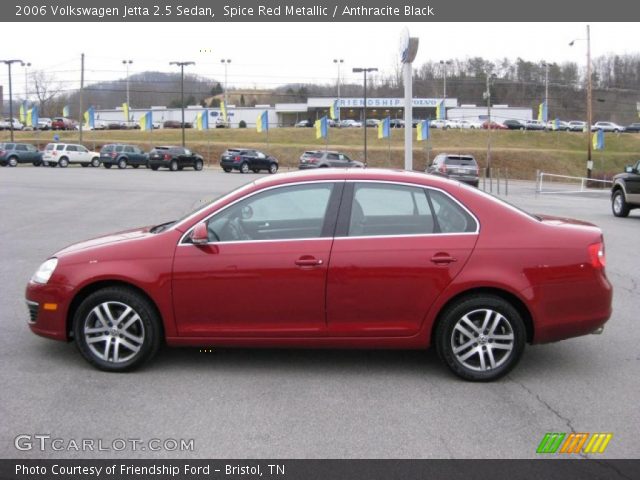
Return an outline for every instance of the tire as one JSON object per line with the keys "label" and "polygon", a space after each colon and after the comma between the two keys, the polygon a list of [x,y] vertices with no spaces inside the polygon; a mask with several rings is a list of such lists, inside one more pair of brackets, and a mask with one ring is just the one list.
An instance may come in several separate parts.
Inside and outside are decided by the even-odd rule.
{"label": "tire", "polygon": [[89,166],[89,164],[87,163],[82,163],[81,166],[83,168],[85,168]]}
{"label": "tire", "polygon": [[258,173],[260,172],[260,169],[258,168],[253,168],[252,171],[257,174]]}
{"label": "tire", "polygon": [[18,161],[17,157],[13,156],[8,159],[8,166],[11,167],[15,167],[18,165]]}
{"label": "tire", "polygon": [[157,166],[152,166],[150,167],[153,171],[157,171],[159,167]]}
{"label": "tire", "polygon": [[135,164],[131,166],[135,169],[137,169],[141,166],[139,164]]}
{"label": "tire", "polygon": [[612,199],[612,211],[615,217],[627,217],[631,209],[630,208],[625,199],[623,191],[619,189],[614,192]]}
{"label": "tire", "polygon": [[33,162],[33,166],[37,167],[42,166],[43,162],[39,160]]}
{"label": "tire", "polygon": [[229,168],[223,168],[223,170],[225,173],[229,173],[233,170]]}
{"label": "tire", "polygon": [[269,170],[268,170],[270,174],[274,174],[277,173],[278,169],[278,164],[274,163],[271,163],[269,166]]}
{"label": "tire", "polygon": [[526,332],[523,320],[513,305],[500,297],[487,294],[480,294],[461,298],[450,306],[441,314],[435,333],[436,350],[439,356],[454,374],[466,380],[484,382],[495,380],[507,374],[518,362],[523,352],[526,339]]}
{"label": "tire", "polygon": [[103,163],[103,167],[107,169],[110,169],[112,166],[112,164],[108,163]]}
{"label": "tire", "polygon": [[99,167],[100,165],[99,157],[94,157],[91,161],[91,166],[95,168]]}
{"label": "tire", "polygon": [[179,170],[178,162],[176,160],[172,160],[170,164],[170,170],[174,172]]}
{"label": "tire", "polygon": [[122,158],[120,160],[119,158],[117,165],[119,169],[126,169],[127,165],[127,163],[126,159]]}
{"label": "tire", "polygon": [[195,164],[194,165],[194,170],[199,171],[203,170],[203,161],[201,160],[196,160]]}
{"label": "tire", "polygon": [[58,165],[62,168],[66,168],[69,164],[69,162],[67,158],[65,157],[61,157],[58,163]]}
{"label": "tire", "polygon": [[240,171],[242,174],[246,174],[250,172],[249,166],[247,162],[243,162],[240,167]]}
{"label": "tire", "polygon": [[162,341],[162,329],[160,319],[154,307],[146,298],[132,290],[122,287],[107,287],[91,294],[82,302],[74,314],[73,329],[76,346],[84,358],[91,364],[102,371],[123,372],[137,368],[156,354]]}

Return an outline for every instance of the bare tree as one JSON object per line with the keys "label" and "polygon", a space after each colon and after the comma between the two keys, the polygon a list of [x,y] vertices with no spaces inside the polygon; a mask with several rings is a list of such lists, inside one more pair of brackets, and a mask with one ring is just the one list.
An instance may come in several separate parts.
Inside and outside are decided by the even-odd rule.
{"label": "bare tree", "polygon": [[49,111],[54,100],[60,95],[64,88],[64,84],[61,82],[56,80],[55,75],[49,74],[42,70],[37,70],[31,73],[31,78],[33,83],[40,107],[41,116],[49,115],[54,116]]}

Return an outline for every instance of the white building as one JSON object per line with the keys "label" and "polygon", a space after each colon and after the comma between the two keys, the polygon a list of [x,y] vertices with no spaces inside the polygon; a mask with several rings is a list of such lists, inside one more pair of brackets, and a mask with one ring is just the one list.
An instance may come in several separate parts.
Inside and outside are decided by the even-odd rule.
{"label": "white building", "polygon": [[[500,123],[510,119],[521,120],[531,120],[533,117],[533,112],[531,108],[517,107],[509,107],[508,105],[496,104],[491,107],[491,120]],[[488,110],[486,106],[466,105],[464,104],[459,107],[453,108],[447,110],[447,118],[454,120],[486,121],[488,118]]]}

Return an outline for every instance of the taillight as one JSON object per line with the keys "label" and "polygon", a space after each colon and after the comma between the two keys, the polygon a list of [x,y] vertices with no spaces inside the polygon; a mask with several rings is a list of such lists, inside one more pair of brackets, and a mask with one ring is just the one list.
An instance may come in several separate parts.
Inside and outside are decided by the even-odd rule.
{"label": "taillight", "polygon": [[237,162],[241,160],[241,157],[239,156],[235,156],[234,158],[234,162],[235,161]]}
{"label": "taillight", "polygon": [[606,260],[604,242],[599,242],[589,245],[588,250],[590,260],[592,267],[600,269],[604,269],[606,265]]}
{"label": "taillight", "polygon": [[171,158],[172,157],[168,154],[165,154],[163,158],[165,159],[163,160],[170,160]]}
{"label": "taillight", "polygon": [[113,158],[115,158],[117,154],[115,153],[117,152],[113,152],[109,155]]}
{"label": "taillight", "polygon": [[447,173],[447,169],[445,164],[442,164],[440,167],[439,171],[442,173]]}
{"label": "taillight", "polygon": [[0,151],[0,156],[3,156],[5,153],[5,151],[1,150]]}
{"label": "taillight", "polygon": [[319,161],[315,158],[311,158],[309,161],[309,163],[310,163],[314,164],[318,162]]}

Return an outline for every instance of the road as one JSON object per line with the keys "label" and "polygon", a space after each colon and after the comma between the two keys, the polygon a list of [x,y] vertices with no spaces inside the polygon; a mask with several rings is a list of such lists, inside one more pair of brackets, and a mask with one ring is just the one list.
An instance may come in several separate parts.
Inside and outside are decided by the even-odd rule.
{"label": "road", "polygon": [[[189,211],[203,199],[209,199],[259,176],[222,173],[216,170],[175,172],[80,168],[57,169],[22,167],[0,169],[0,200],[2,204],[2,228],[0,232],[0,297],[2,334],[0,338],[0,458],[534,458],[536,447],[546,432],[613,432],[613,438],[604,456],[608,458],[638,458],[640,415],[640,329],[638,313],[640,293],[639,210],[625,220],[612,217],[607,195],[534,195],[533,183],[512,183],[508,200],[530,211],[575,217],[597,224],[605,231],[608,275],[615,288],[614,314],[603,333],[526,349],[522,362],[506,379],[490,384],[470,384],[452,376],[431,351],[233,350],[164,349],[153,362],[135,374],[106,374],[89,367],[73,346],[36,337],[28,329],[23,287],[38,265],[52,253],[70,243],[109,232],[166,221]],[[110,447],[115,439],[156,439],[193,439],[194,451],[86,451],[79,454],[69,445],[69,440],[101,439]],[[63,440],[62,451],[16,450],[13,440],[20,435],[46,434]]]}

